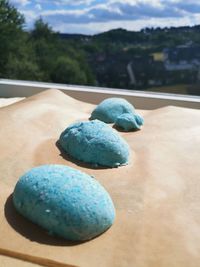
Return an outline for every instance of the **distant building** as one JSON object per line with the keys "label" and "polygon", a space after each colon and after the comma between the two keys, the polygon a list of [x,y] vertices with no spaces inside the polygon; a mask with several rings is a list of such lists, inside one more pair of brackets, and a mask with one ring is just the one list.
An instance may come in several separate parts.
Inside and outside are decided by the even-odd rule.
{"label": "distant building", "polygon": [[200,45],[196,45],[189,43],[185,45],[183,45],[177,46],[173,48],[168,48],[163,50],[164,56],[164,65],[167,71],[176,71],[181,70],[179,71],[188,70],[192,70],[200,67]]}
{"label": "distant building", "polygon": [[189,43],[187,45],[164,49],[163,53],[165,58],[161,60],[155,60],[153,54],[148,54],[146,53],[137,55],[128,51],[115,52],[111,51],[94,53],[89,59],[90,64],[95,74],[97,83],[99,86],[116,88],[143,89],[151,87],[163,86],[167,85],[184,83],[193,84],[200,80],[200,46]]}
{"label": "distant building", "polygon": [[129,75],[129,79],[130,85],[132,85],[137,88],[143,88],[153,86],[158,86],[162,85],[165,81],[164,82],[165,76],[165,71],[163,63],[158,61],[154,61],[153,56],[149,55],[144,55],[146,56],[137,56],[133,57],[131,61],[128,63],[127,67],[127,71]]}

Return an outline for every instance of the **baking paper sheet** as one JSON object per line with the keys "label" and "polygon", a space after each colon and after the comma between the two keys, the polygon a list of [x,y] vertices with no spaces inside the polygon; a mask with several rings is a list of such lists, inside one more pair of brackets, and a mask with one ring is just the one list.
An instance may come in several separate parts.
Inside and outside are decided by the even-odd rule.
{"label": "baking paper sheet", "polygon": [[[200,266],[200,111],[189,109],[173,107],[168,107],[146,112],[138,112],[144,115],[145,125],[141,131],[125,133],[119,132],[131,146],[131,160],[129,165],[123,167],[111,169],[102,168],[94,169],[87,165],[70,159],[60,151],[56,143],[61,132],[72,122],[88,119],[94,106],[90,104],[78,101],[57,90],[49,90],[9,106],[0,109],[0,242],[0,253],[44,265],[49,266],[84,266],[155,267],[196,267]],[[30,168],[43,164],[62,164],[76,168],[96,177],[111,195],[116,208],[116,220],[113,226],[106,232],[93,240],[83,243],[73,243],[49,236],[42,230],[16,213],[12,203],[12,192],[19,177]]]}

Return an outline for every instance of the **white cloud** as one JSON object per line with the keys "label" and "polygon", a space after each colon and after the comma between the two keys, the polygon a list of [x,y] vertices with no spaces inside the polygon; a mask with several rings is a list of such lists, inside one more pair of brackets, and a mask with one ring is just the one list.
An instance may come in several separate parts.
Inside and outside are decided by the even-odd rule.
{"label": "white cloud", "polygon": [[[42,16],[46,22],[48,22],[55,30],[59,30],[63,32],[88,32],[92,33],[107,30],[112,28],[123,27],[132,30],[138,30],[145,27],[150,27],[181,26],[186,25],[199,24],[200,18],[200,1],[190,0],[192,1],[172,0],[101,0],[97,1],[93,0],[57,0],[53,1],[49,0],[37,0],[33,1],[29,0],[13,0],[11,1],[17,5],[22,5],[21,12],[24,13],[29,26],[37,17]],[[47,3],[51,3],[51,9],[47,10],[42,9]],[[35,3],[35,9],[30,10],[31,5],[27,4],[33,2]],[[55,9],[52,9],[52,4],[54,5]]]}
{"label": "white cloud", "polygon": [[11,3],[18,6],[24,6],[30,3],[30,1],[28,0],[11,0]]}
{"label": "white cloud", "polygon": [[89,5],[94,2],[96,1],[94,0],[73,0],[75,1],[71,0],[54,0],[56,1],[48,0],[36,0],[37,2],[41,4],[48,3],[54,4],[58,6],[62,5],[77,6],[82,4],[85,5]]}
{"label": "white cloud", "polygon": [[40,5],[39,3],[35,5],[35,8],[40,11],[41,9],[42,11],[42,8],[41,3]]}
{"label": "white cloud", "polygon": [[[174,26],[173,27],[189,25],[194,25],[193,20],[192,22],[191,18],[186,17],[184,18],[180,18],[176,20],[170,19],[168,21],[166,26],[166,20],[161,18],[160,19],[156,19],[152,18],[148,20],[148,25],[146,20],[142,20],[132,21],[127,20],[123,21],[123,25],[121,21],[111,21],[108,23],[105,22],[101,23],[93,23],[81,24],[65,23],[57,24],[54,29],[57,31],[71,33],[80,33],[91,34],[95,34],[113,29],[120,28],[124,28],[131,31],[138,31],[143,28],[148,27],[168,27]],[[200,15],[196,20],[196,21],[200,20]]]}

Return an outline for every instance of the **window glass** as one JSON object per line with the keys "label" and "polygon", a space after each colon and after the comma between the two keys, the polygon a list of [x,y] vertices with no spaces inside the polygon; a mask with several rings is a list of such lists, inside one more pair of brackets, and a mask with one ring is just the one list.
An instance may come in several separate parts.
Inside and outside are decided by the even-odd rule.
{"label": "window glass", "polygon": [[200,2],[196,1],[166,0],[115,0],[78,0],[74,1],[66,0],[0,0],[0,78],[36,81],[104,87],[181,94],[200,95],[200,27],[197,23],[200,13]]}

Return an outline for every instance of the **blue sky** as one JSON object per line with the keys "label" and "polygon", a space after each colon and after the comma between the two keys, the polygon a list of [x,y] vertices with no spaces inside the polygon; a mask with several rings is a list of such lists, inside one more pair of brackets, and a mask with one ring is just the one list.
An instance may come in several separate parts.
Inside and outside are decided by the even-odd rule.
{"label": "blue sky", "polygon": [[93,34],[116,28],[124,28],[130,30],[139,30],[145,27],[151,27],[180,26],[200,24],[200,0],[126,0],[62,0],[10,0],[11,3],[17,7],[19,11],[25,15],[28,28],[31,28],[34,22],[38,17],[42,16],[45,21],[49,23],[54,30],[69,33],[76,33]]}

